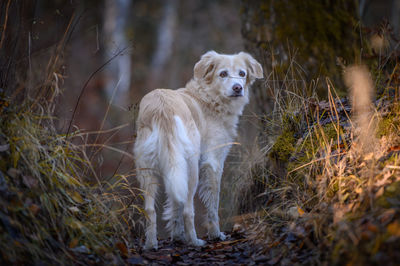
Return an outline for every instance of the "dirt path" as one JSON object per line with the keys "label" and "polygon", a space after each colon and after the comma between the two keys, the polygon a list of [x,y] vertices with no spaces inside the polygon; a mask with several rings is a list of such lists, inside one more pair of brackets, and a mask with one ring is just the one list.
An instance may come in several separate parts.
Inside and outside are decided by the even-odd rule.
{"label": "dirt path", "polygon": [[214,265],[263,265],[274,264],[274,261],[264,255],[261,255],[263,247],[255,245],[252,241],[247,238],[243,232],[231,232],[225,241],[208,241],[207,245],[200,247],[193,247],[178,243],[173,243],[169,240],[163,240],[159,241],[159,249],[156,251],[149,251],[139,250],[138,254],[129,257],[126,261],[129,265]]}

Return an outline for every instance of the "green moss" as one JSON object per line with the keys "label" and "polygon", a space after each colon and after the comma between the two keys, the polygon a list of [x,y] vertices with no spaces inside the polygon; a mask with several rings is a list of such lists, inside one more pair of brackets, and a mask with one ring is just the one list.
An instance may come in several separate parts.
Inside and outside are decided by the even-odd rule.
{"label": "green moss", "polygon": [[331,139],[335,140],[337,138],[338,134],[343,134],[343,130],[340,126],[339,128],[339,132],[338,132],[335,124],[331,123],[329,123],[323,127],[323,131],[325,135],[326,136],[328,141],[333,140]]}
{"label": "green moss", "polygon": [[[333,140],[333,144],[339,135],[337,134],[343,135],[343,129],[339,126],[339,133],[336,128],[336,127],[332,122],[321,127],[317,127],[310,131],[306,138],[295,148],[296,152],[293,157],[291,163],[290,161],[287,167],[289,173],[290,172],[299,167],[308,163],[315,158],[316,152],[328,144]],[[332,148],[334,149],[337,148],[337,145]]]}
{"label": "green moss", "polygon": [[295,143],[294,131],[285,131],[278,137],[273,145],[269,154],[270,158],[276,159],[282,162],[286,163],[295,149],[294,145]]}
{"label": "green moss", "polygon": [[385,188],[383,195],[378,198],[376,202],[378,206],[385,208],[398,207],[399,207],[400,197],[400,181],[398,181],[391,184]]}
{"label": "green moss", "polygon": [[376,134],[378,138],[380,138],[384,136],[386,136],[394,132],[397,132],[400,126],[400,125],[399,117],[396,115],[391,114],[393,115],[389,115],[383,118],[379,121]]}

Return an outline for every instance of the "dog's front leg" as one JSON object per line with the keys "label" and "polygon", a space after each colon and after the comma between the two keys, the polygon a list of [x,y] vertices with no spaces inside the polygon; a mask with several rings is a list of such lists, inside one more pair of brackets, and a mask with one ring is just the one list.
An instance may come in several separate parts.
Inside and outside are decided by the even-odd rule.
{"label": "dog's front leg", "polygon": [[204,163],[200,166],[199,191],[199,196],[201,200],[205,206],[207,210],[207,220],[208,236],[210,239],[214,239],[218,238],[225,241],[225,235],[220,231],[219,222],[218,210],[219,206],[219,199],[220,185],[222,170],[218,169],[214,169],[209,163]]}

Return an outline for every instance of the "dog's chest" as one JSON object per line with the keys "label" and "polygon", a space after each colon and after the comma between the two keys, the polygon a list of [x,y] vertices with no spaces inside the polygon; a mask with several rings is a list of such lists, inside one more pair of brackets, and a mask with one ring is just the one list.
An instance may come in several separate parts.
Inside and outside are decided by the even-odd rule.
{"label": "dog's chest", "polygon": [[202,159],[208,161],[208,157],[210,156],[218,161],[223,160],[226,156],[229,151],[236,136],[236,125],[229,124],[220,119],[214,119],[205,120],[208,122],[204,125],[203,132],[201,142],[201,147]]}
{"label": "dog's chest", "polygon": [[208,139],[214,139],[215,142],[219,143],[224,142],[231,141],[236,138],[237,134],[237,123],[238,119],[234,117],[223,117],[215,116],[213,117],[209,117],[206,121],[205,128],[203,128],[205,132],[204,136]]}

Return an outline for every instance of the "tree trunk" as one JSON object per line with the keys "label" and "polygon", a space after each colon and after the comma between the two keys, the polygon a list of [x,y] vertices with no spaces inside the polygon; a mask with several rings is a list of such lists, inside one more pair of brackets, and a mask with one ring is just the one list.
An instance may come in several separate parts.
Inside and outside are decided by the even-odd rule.
{"label": "tree trunk", "polygon": [[0,24],[1,22],[0,31],[0,88],[5,89],[7,93],[12,93],[17,86],[26,82],[27,74],[29,69],[30,49],[30,36],[33,20],[36,1],[22,1],[6,0],[1,2],[0,7]]}
{"label": "tree trunk", "polygon": [[[305,80],[307,84],[313,79],[319,78],[324,81],[327,76],[340,88],[342,84],[342,69],[336,62],[341,61],[354,64],[355,58],[359,58],[360,48],[356,1],[341,0],[315,1],[311,0],[295,1],[253,0],[255,1],[242,1],[242,34],[245,40],[245,48],[253,54],[263,64],[265,72],[275,74],[268,77],[266,87],[271,88],[268,95],[265,91],[257,91],[259,100],[258,104],[261,109],[268,111],[272,108],[268,102],[268,98],[276,95],[275,89],[282,89],[282,80],[286,78],[298,83],[294,86],[303,87]],[[319,93],[322,97],[326,92],[326,82],[320,82],[317,87]]]}
{"label": "tree trunk", "polygon": [[176,31],[177,23],[177,0],[165,0],[163,8],[163,16],[160,22],[158,30],[157,43],[154,54],[152,59],[150,73],[148,85],[148,89],[153,89],[158,86],[161,79],[162,73],[166,64],[170,58],[172,54],[175,35]]}
{"label": "tree trunk", "polygon": [[113,100],[113,104],[125,107],[129,102],[129,91],[131,83],[131,56],[129,52],[131,45],[127,39],[125,33],[129,19],[130,0],[106,0],[105,3],[104,26],[104,35],[111,38],[105,42],[105,60],[119,53],[122,53],[111,61],[106,71],[105,90],[107,96],[109,100],[114,96]]}

